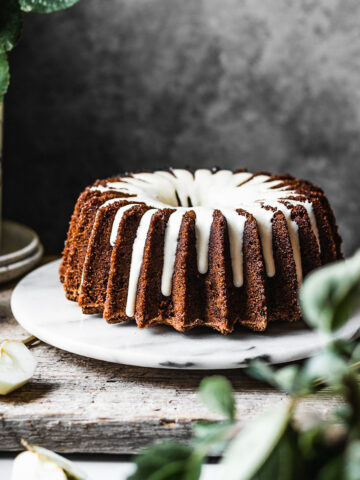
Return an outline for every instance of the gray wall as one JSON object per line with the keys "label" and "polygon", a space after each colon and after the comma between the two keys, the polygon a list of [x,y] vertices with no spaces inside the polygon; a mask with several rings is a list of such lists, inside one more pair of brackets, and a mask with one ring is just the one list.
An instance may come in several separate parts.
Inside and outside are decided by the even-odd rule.
{"label": "gray wall", "polygon": [[289,172],[317,183],[325,189],[337,215],[346,253],[354,251],[360,243],[359,186],[360,162],[360,2],[356,0],[102,0],[82,0],[74,8],[51,16],[27,15],[21,42],[11,55],[12,83],[6,102],[4,168],[5,172],[4,212],[6,216],[26,223],[38,230],[49,252],[55,252],[61,249],[71,211],[77,195],[85,185],[98,178],[124,171],[172,166],[193,166],[247,167],[251,170],[265,169],[274,172]]}

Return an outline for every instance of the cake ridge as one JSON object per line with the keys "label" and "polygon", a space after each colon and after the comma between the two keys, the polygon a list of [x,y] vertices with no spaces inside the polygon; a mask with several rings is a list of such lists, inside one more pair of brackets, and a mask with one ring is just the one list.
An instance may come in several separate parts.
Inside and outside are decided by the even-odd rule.
{"label": "cake ridge", "polygon": [[[130,177],[125,177],[116,182],[111,182],[104,186],[92,187],[96,190],[104,191],[113,190],[131,195],[129,201],[136,203],[143,202],[159,208],[173,208],[184,213],[188,210],[193,210],[196,215],[196,230],[198,267],[200,274],[205,274],[207,270],[208,245],[213,213],[216,209],[200,204],[204,197],[204,191],[212,187],[217,191],[222,188],[231,181],[231,186],[236,192],[243,187],[249,192],[253,190],[252,199],[255,204],[249,205],[249,200],[235,202],[235,207],[231,209],[227,206],[216,208],[222,211],[235,211],[239,208],[245,208],[254,215],[259,227],[267,276],[271,277],[275,275],[275,266],[272,249],[272,221],[274,212],[278,210],[282,211],[287,222],[296,266],[298,284],[302,282],[301,256],[297,225],[291,218],[291,207],[303,203],[308,212],[315,235],[318,239],[316,220],[313,214],[311,202],[299,198],[295,201],[296,192],[288,185],[284,188],[282,179],[273,180],[270,175],[245,172],[234,173],[229,170],[219,170],[214,173],[206,169],[197,170],[192,174],[186,170],[178,169],[173,169],[172,173],[159,171],[152,173],[144,173],[134,174]],[[230,246],[233,274],[236,286],[242,286],[241,255],[234,254],[235,250],[242,245],[242,237],[239,242],[238,236],[230,235]],[[112,246],[115,242],[117,230],[124,206],[116,217],[111,238]],[[236,229],[236,217],[227,213],[226,218],[230,230]],[[164,284],[163,292],[171,292],[171,286],[169,282],[173,272],[166,270],[167,285]],[[184,203],[188,203],[188,197],[194,206],[175,206],[176,194]],[[194,190],[202,186],[199,194]],[[243,229],[239,229],[237,233],[242,234]],[[164,195],[163,188],[167,188]],[[169,269],[170,261],[166,265]],[[173,260],[170,265],[175,265]],[[184,184],[187,179],[188,185]],[[281,203],[286,200],[287,204]],[[268,209],[263,207],[273,207]],[[173,225],[172,220],[169,225]]]}
{"label": "cake ridge", "polygon": [[[320,262],[332,261],[341,257],[340,242],[333,214],[321,189],[289,175],[273,175],[263,172],[253,173],[241,171],[199,169],[192,172],[182,169],[168,171],[142,172],[97,182],[86,190],[87,203],[92,201],[97,212],[110,208],[117,209],[112,215],[111,233],[108,244],[109,270],[115,268],[118,261],[111,252],[115,247],[123,217],[134,207],[146,207],[139,215],[139,220],[133,234],[134,238],[129,259],[125,314],[129,318],[136,317],[139,282],[143,266],[145,249],[154,215],[168,211],[160,223],[163,227],[161,255],[158,261],[159,276],[157,288],[163,299],[165,310],[149,323],[173,323],[177,329],[185,328],[166,317],[165,311],[173,301],[174,294],[173,287],[179,249],[179,241],[185,215],[192,215],[195,238],[195,258],[198,278],[214,275],[209,270],[210,249],[217,249],[211,235],[220,235],[221,242],[225,241],[222,233],[214,233],[225,227],[230,269],[226,291],[247,289],[249,270],[244,268],[248,249],[245,244],[246,225],[253,217],[259,234],[261,260],[263,264],[265,285],[272,285],[271,278],[277,277],[276,264],[279,253],[274,248],[286,249],[288,261],[293,265],[295,285],[291,287],[290,297],[302,282],[305,258],[306,256],[305,275]],[[60,274],[69,298],[78,300],[80,290],[81,304],[86,313],[104,310],[105,300],[93,307],[86,307],[86,289],[82,288],[89,250],[85,248],[87,240],[83,237],[96,224],[96,214],[87,212],[87,206],[78,204],[73,216]],[[78,254],[73,242],[81,233],[82,237],[81,249],[84,253]],[[71,255],[80,260],[68,270]],[[107,299],[110,287],[107,281],[108,287],[99,297]],[[311,254],[301,250],[306,247],[306,242],[311,244]],[[276,234],[285,237],[279,242],[274,236],[276,224]],[[326,242],[330,242],[330,253],[326,246]],[[80,219],[80,226],[76,227],[75,222]],[[219,265],[225,265],[219,256]],[[87,272],[86,278],[91,277],[91,272]],[[91,251],[96,252],[96,245]],[[195,319],[192,326],[198,323]],[[95,240],[88,240],[89,244]]]}

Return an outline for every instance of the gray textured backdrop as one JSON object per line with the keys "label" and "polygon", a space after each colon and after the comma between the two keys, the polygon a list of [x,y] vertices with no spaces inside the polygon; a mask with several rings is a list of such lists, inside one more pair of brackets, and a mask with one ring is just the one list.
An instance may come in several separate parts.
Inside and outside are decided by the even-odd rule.
{"label": "gray textured backdrop", "polygon": [[76,195],[93,180],[126,170],[149,169],[167,166],[201,166],[244,167],[290,173],[314,181],[325,189],[337,215],[346,253],[354,251],[360,243],[359,186],[360,162],[360,2],[356,0],[83,0],[72,9],[49,16],[27,15],[21,42],[11,55],[12,84],[6,102],[5,135],[5,215],[29,224],[38,230],[49,252],[60,251]]}

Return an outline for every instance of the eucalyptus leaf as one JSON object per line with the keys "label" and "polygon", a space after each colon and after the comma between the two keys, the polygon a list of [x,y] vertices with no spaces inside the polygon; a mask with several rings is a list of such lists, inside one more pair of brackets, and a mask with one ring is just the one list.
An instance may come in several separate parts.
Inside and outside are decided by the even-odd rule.
{"label": "eucalyptus leaf", "polygon": [[340,328],[349,318],[359,303],[360,289],[360,250],[354,257],[319,269],[307,277],[300,291],[300,300],[304,317],[311,326],[327,332],[333,332]]}
{"label": "eucalyptus leaf", "polygon": [[167,443],[156,444],[146,450],[141,454],[135,457],[136,471],[128,477],[128,480],[198,480],[200,476],[203,457],[196,454],[192,447],[183,444],[172,442],[165,442]]}
{"label": "eucalyptus leaf", "polygon": [[342,471],[342,461],[346,438],[345,432],[340,432],[338,428],[332,428],[337,425],[332,423],[327,421],[317,423],[312,427],[303,431],[301,430],[297,432],[297,443],[299,450],[300,467],[302,471],[302,475],[299,479],[307,478],[320,480],[339,479],[343,480]]}
{"label": "eucalyptus leaf", "polygon": [[21,29],[21,25],[22,15],[19,4],[18,0],[0,0],[0,51],[8,51],[12,49],[15,45],[19,37]]}
{"label": "eucalyptus leaf", "polygon": [[224,468],[223,478],[227,480],[250,480],[259,472],[278,444],[287,428],[291,414],[292,408],[290,403],[268,411],[248,424],[234,441],[230,445],[224,456],[222,463]]}
{"label": "eucalyptus leaf", "polygon": [[360,344],[357,344],[352,353],[351,360],[354,362],[360,362]]}
{"label": "eucalyptus leaf", "polygon": [[271,385],[275,385],[275,372],[274,368],[267,363],[260,359],[256,359],[251,361],[249,365],[246,369],[247,373],[253,377],[257,379],[268,383]]}
{"label": "eucalyptus leaf", "polygon": [[330,350],[346,359],[349,360],[351,356],[356,348],[356,343],[346,340],[336,339],[338,340],[334,340],[329,344],[327,345],[326,349]]}
{"label": "eucalyptus leaf", "polygon": [[334,416],[340,420],[341,422],[350,426],[351,426],[352,418],[352,410],[350,406],[351,405],[345,404],[340,406],[334,410]]}
{"label": "eucalyptus leaf", "polygon": [[194,425],[193,430],[194,435],[197,442],[202,442],[215,441],[219,438],[224,438],[222,437],[227,436],[232,425],[232,423],[226,422],[207,422],[198,422]]}
{"label": "eucalyptus leaf", "polygon": [[[282,438],[260,470],[251,480],[270,480],[274,479],[279,480],[292,480],[296,479],[295,472],[298,468],[296,458],[298,454],[295,449],[296,447],[290,440],[289,435],[285,434]],[[296,478],[301,478],[298,474]]]}
{"label": "eucalyptus leaf", "polygon": [[288,365],[288,366],[281,368],[276,372],[275,377],[276,385],[282,390],[289,393],[294,393],[298,392],[301,387],[299,384],[299,373],[300,369],[298,365]]}
{"label": "eucalyptus leaf", "polygon": [[199,388],[199,395],[201,400],[211,409],[225,415],[229,420],[233,421],[235,417],[235,401],[233,396],[231,384],[229,382],[225,377],[219,376],[214,376],[203,379]]}
{"label": "eucalyptus leaf", "polygon": [[3,99],[4,96],[7,91],[10,79],[9,68],[7,57],[7,55],[4,51],[3,53],[0,53],[0,103],[2,103]]}
{"label": "eucalyptus leaf", "polygon": [[320,445],[323,440],[324,432],[322,424],[317,424],[312,427],[304,431],[301,431],[298,437],[298,445],[304,459],[309,460],[313,460],[316,454],[317,447]]}
{"label": "eucalyptus leaf", "polygon": [[258,359],[251,362],[247,370],[250,375],[260,380],[265,381],[276,388],[290,394],[304,394],[313,390],[312,382],[307,381],[307,379],[303,377],[302,372],[298,365],[289,365],[276,370],[261,360]]}
{"label": "eucalyptus leaf", "polygon": [[337,385],[341,383],[342,379],[349,371],[348,362],[343,358],[330,349],[326,349],[308,360],[305,365],[303,371],[303,377],[307,379],[309,383],[320,379],[329,385]]}
{"label": "eucalyptus leaf", "polygon": [[232,423],[228,422],[197,422],[194,426],[193,430],[195,438],[194,439],[194,443],[195,447],[205,451],[214,455],[220,455],[224,451],[228,444],[234,428]]}
{"label": "eucalyptus leaf", "polygon": [[[321,468],[318,474],[315,478],[315,480],[344,480],[343,473],[343,460],[342,456],[338,456],[334,458],[330,458],[326,464]],[[358,475],[357,479],[358,480],[359,476]]]}
{"label": "eucalyptus leaf", "polygon": [[345,480],[359,480],[360,476],[360,440],[356,440],[351,443],[348,448],[345,457]]}
{"label": "eucalyptus leaf", "polygon": [[49,13],[56,11],[62,10],[68,8],[72,6],[78,2],[78,0],[19,0],[21,8],[24,12]]}

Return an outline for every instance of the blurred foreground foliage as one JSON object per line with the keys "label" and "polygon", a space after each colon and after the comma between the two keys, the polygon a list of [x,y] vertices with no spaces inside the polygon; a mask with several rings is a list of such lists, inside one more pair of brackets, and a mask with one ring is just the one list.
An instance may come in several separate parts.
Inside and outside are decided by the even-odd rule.
{"label": "blurred foreground foliage", "polygon": [[[324,349],[301,365],[290,365],[276,369],[261,360],[253,360],[247,369],[248,374],[288,394],[288,403],[273,408],[241,428],[236,421],[235,400],[229,382],[222,376],[207,377],[201,382],[199,390],[200,399],[211,409],[223,415],[225,420],[219,422],[197,423],[194,428],[193,440],[188,444],[165,442],[153,445],[135,458],[136,470],[127,480],[199,480],[201,473],[201,465],[209,454],[221,456],[221,478],[228,480],[336,480],[360,480],[360,391],[357,373],[360,362],[360,345],[355,342],[341,339],[341,329],[359,305],[360,289],[360,251],[353,258],[319,269],[306,279],[300,293],[300,301],[304,317],[312,328],[316,329],[324,339]],[[305,428],[297,423],[294,414],[298,400],[310,395],[314,395],[326,386],[343,399],[342,406],[329,414],[325,420],[317,420]]]}

